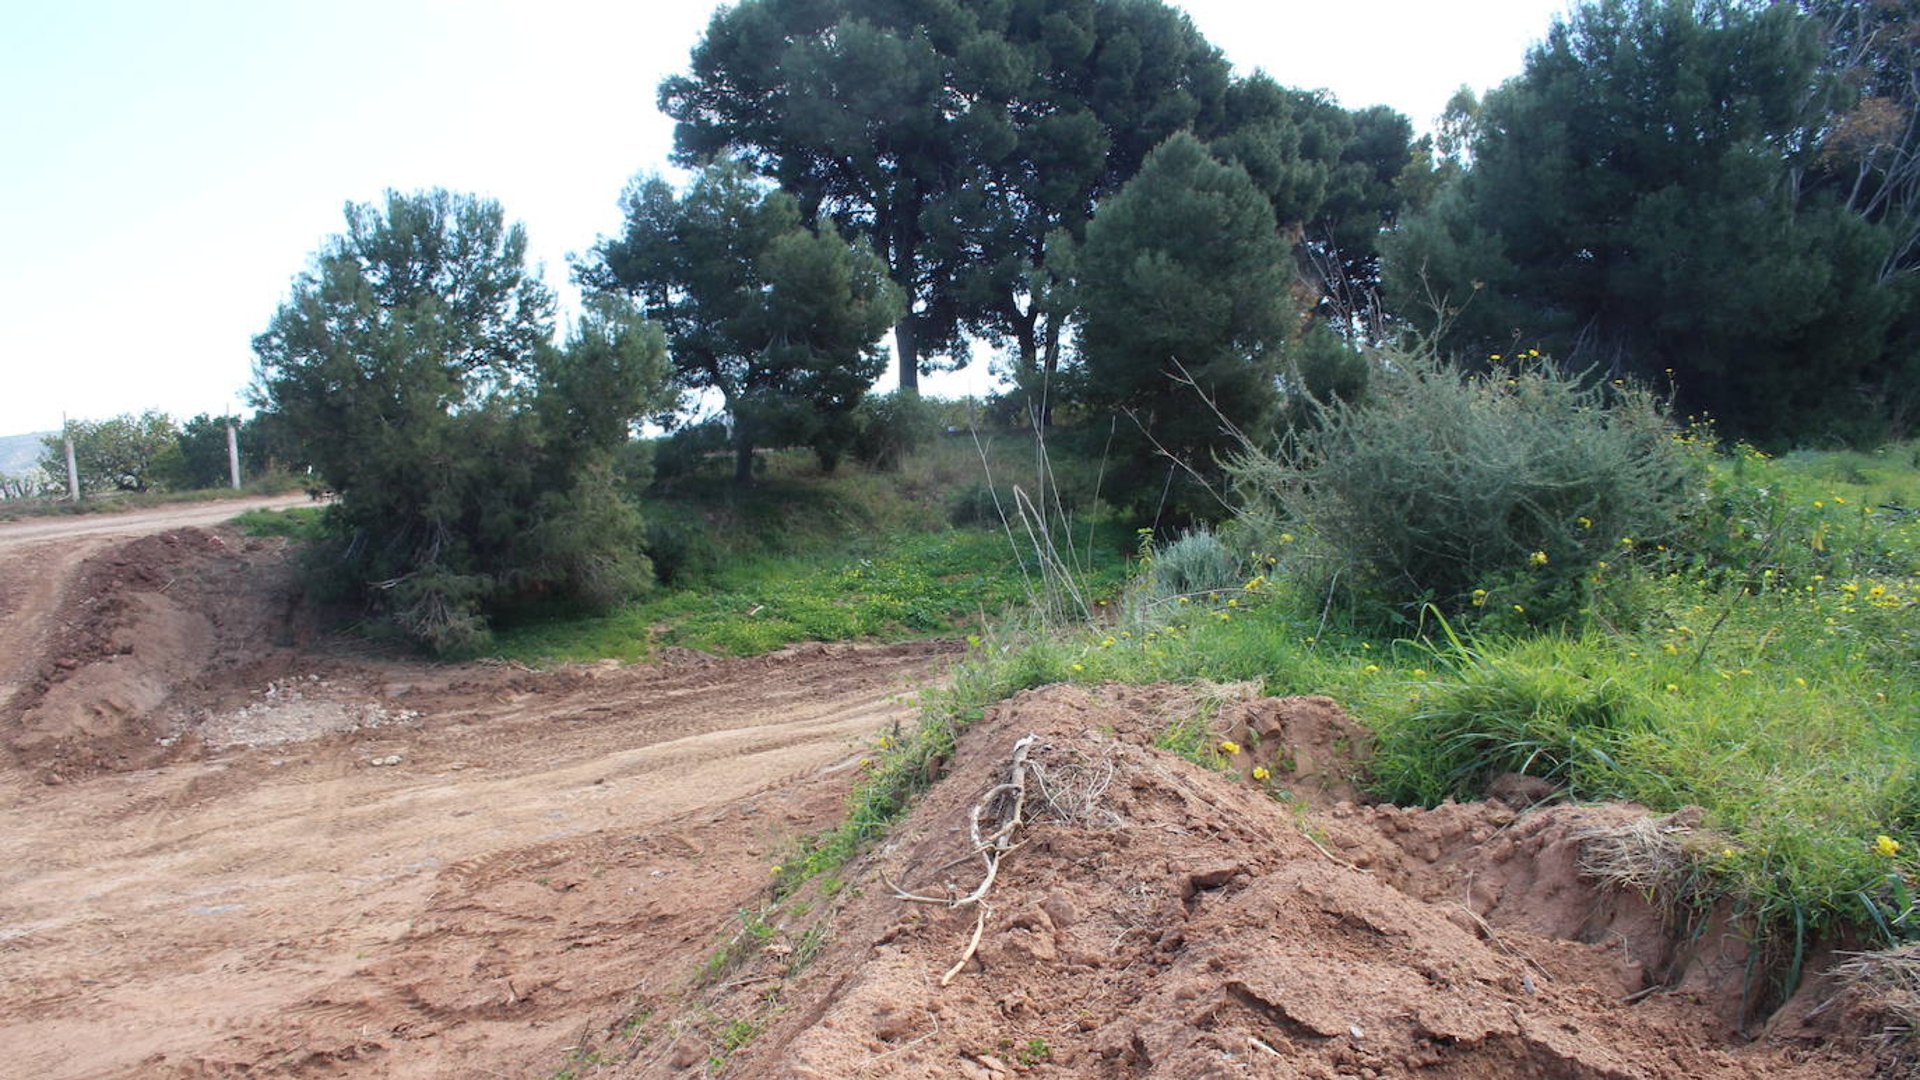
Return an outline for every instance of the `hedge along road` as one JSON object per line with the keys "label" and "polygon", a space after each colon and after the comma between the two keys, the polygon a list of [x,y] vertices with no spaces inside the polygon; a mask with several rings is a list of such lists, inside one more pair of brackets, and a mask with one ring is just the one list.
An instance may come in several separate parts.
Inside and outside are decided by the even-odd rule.
{"label": "hedge along road", "polygon": [[[129,611],[134,657],[166,626],[212,626],[181,636],[206,653],[174,661],[163,704],[136,719],[139,733],[183,735],[149,767],[62,775],[21,754],[0,769],[0,1058],[21,1075],[72,1077],[254,1075],[438,1076],[551,1073],[586,1027],[663,999],[712,947],[734,912],[763,896],[770,865],[796,834],[833,825],[871,734],[912,716],[906,693],[941,678],[958,649],[941,641],[889,646],[803,646],[744,661],[675,653],[656,666],[585,665],[540,672],[508,664],[442,665],[362,654],[342,645],[249,649],[230,629],[249,608],[286,610],[264,585],[285,544],[225,535],[177,545],[149,592],[110,606],[83,594],[105,564],[122,571],[157,546],[124,535],[296,501],[198,504],[97,520],[31,521],[32,539],[0,539],[0,623],[12,657],[0,724],[28,725],[57,695],[36,684],[36,706],[9,707],[21,675],[48,671],[48,643],[96,608]],[[81,665],[63,685],[99,686],[102,716],[126,690],[112,675],[128,658],[111,654]]]}

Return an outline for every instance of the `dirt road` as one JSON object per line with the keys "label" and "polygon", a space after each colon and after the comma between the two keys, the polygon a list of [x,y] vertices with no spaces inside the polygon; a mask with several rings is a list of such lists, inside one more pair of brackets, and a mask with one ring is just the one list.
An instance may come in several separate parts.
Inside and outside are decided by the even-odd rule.
{"label": "dirt road", "polygon": [[[507,665],[438,666],[273,645],[277,547],[191,531],[119,544],[92,532],[0,542],[1,727],[59,734],[62,746],[92,738],[167,744],[151,767],[68,769],[21,742],[0,775],[0,1059],[8,1076],[547,1076],[582,1029],[667,994],[736,910],[761,892],[769,863],[796,833],[829,825],[872,733],[909,715],[902,694],[938,678],[953,651],[946,645],[800,648],[746,661],[680,656],[659,667],[592,666],[539,673]],[[57,655],[99,613],[82,657]]]}
{"label": "dirt road", "polygon": [[144,535],[174,528],[217,525],[251,509],[279,509],[310,504],[311,500],[303,494],[293,494],[174,504],[124,512],[30,518],[0,522],[0,548],[39,542],[87,537]]}

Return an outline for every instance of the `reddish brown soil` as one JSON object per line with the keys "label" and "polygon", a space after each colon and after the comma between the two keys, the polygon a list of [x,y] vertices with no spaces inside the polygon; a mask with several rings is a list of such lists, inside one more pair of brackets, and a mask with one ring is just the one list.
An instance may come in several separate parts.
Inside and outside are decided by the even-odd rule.
{"label": "reddish brown soil", "polygon": [[301,647],[281,543],[189,528],[136,539],[0,540],[0,737],[8,756],[0,779],[0,1075],[45,1077],[326,1076],[546,1076],[592,1021],[623,1014],[634,995],[663,991],[704,955],[732,911],[765,887],[768,860],[798,832],[832,821],[872,733],[912,715],[902,695],[938,679],[953,650],[947,644],[805,647],[736,662],[685,654],[657,666],[598,665],[537,672],[506,664],[447,666],[363,656],[324,640]]}
{"label": "reddish brown soil", "polygon": [[[441,666],[367,655],[310,633],[289,592],[284,547],[218,530],[10,539],[0,530],[0,1075],[46,1077],[965,1077],[1838,1077],[1871,1075],[1870,1045],[1839,1033],[1831,990],[1818,979],[1772,1021],[1741,994],[1744,941],[1725,924],[1680,940],[1645,901],[1582,878],[1578,860],[1588,832],[1638,818],[1636,808],[1534,805],[1545,793],[1516,782],[1499,801],[1421,811],[1363,805],[1346,777],[1365,749],[1360,731],[1327,699],[1233,700],[1218,713],[1219,734],[1246,747],[1223,776],[1151,747],[1153,734],[1197,707],[1191,688],[1045,688],[991,709],[893,841],[773,913],[768,869],[797,835],[834,825],[868,739],[911,714],[901,695],[940,678],[949,646],[807,647],[734,662],[681,653],[652,666]],[[976,911],[901,901],[879,874],[920,893],[966,892],[979,877],[965,838],[968,809],[1002,777],[1015,740],[1030,733],[1047,778],[990,893],[978,953],[942,987],[974,929]],[[722,940],[745,959],[701,974]]]}
{"label": "reddish brown soil", "polygon": [[[864,891],[830,919],[836,937],[806,969],[781,981],[755,983],[792,963],[782,948],[727,978],[743,985],[665,1001],[636,1037],[607,1039],[598,1058],[625,1063],[606,1075],[678,1076],[721,1055],[729,1076],[756,1077],[1405,1077],[1832,1077],[1872,1075],[1876,1065],[1854,1041],[1742,1038],[1722,1016],[1728,983],[1696,958],[1676,964],[1671,934],[1641,901],[1603,892],[1576,869],[1582,833],[1641,814],[1631,806],[1514,808],[1495,802],[1416,811],[1347,803],[1334,760],[1359,740],[1353,725],[1324,697],[1244,702],[1220,714],[1221,733],[1242,745],[1242,778],[1213,773],[1150,747],[1153,734],[1194,705],[1189,692],[1172,689],[1048,687],[996,707],[968,736],[957,766],[857,877]],[[1003,777],[1016,739],[1028,734],[1067,814],[1040,798],[991,891],[978,954],[944,987],[940,978],[964,954],[979,910],[905,902],[886,882],[920,894],[966,894],[981,877],[966,837],[968,808]],[[1267,766],[1298,801],[1279,801],[1250,777],[1253,766]],[[766,1029],[727,1059],[726,1039],[742,1020]],[[1100,788],[1091,805],[1072,796]]]}

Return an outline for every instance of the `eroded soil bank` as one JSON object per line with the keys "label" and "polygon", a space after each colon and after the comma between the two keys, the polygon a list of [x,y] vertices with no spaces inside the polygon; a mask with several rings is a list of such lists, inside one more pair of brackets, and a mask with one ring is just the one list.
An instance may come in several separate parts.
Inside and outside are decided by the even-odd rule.
{"label": "eroded soil bank", "polygon": [[[1581,872],[1585,845],[1647,818],[1637,807],[1537,805],[1524,796],[1426,811],[1360,805],[1341,781],[1340,762],[1362,735],[1329,699],[1242,700],[1219,713],[1220,733],[1240,745],[1237,776],[1211,772],[1149,745],[1156,734],[1196,706],[1190,689],[1049,687],[1010,699],[969,732],[953,773],[930,793],[892,843],[857,869],[831,922],[832,942],[795,975],[790,948],[802,922],[712,988],[661,999],[637,1035],[600,1044],[595,1061],[626,1061],[607,1075],[674,1076],[724,1063],[726,1075],[749,1077],[1521,1077],[1828,1077],[1876,1075],[1875,1044],[1846,1034],[1847,1003],[1827,1010],[1825,1027],[1739,1028],[1745,941],[1724,926],[1685,946],[1640,897],[1604,886]],[[970,813],[1001,782],[1022,737],[1034,737],[1024,822],[981,907],[914,903],[898,894],[963,897],[982,879],[982,860],[971,856]],[[1805,1000],[1834,999],[1832,985],[1814,979]],[[981,817],[991,827],[1007,810],[1004,793]],[[980,945],[943,986],[978,927]],[[1685,815],[1656,826],[1689,829]]]}

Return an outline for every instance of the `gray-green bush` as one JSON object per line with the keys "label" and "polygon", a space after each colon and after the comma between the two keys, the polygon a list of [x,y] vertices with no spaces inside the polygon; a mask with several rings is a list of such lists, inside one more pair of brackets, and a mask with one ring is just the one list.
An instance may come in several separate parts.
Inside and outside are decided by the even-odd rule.
{"label": "gray-green bush", "polygon": [[1160,599],[1234,588],[1241,584],[1240,562],[1223,542],[1209,530],[1200,528],[1185,533],[1153,553],[1151,570],[1147,576],[1152,595]]}
{"label": "gray-green bush", "polygon": [[1596,579],[1604,580],[1610,565],[1673,536],[1702,478],[1701,468],[1673,438],[1666,412],[1651,392],[1622,381],[1566,374],[1537,356],[1469,376],[1422,354],[1389,350],[1374,357],[1366,397],[1355,403],[1335,398],[1313,405],[1314,424],[1297,429],[1279,453],[1244,446],[1229,468],[1244,507],[1240,522],[1263,548],[1284,532],[1300,534],[1291,569],[1323,590],[1351,600],[1363,617],[1416,618],[1427,603],[1449,613],[1495,611],[1536,623],[1564,621],[1580,612]]}

